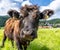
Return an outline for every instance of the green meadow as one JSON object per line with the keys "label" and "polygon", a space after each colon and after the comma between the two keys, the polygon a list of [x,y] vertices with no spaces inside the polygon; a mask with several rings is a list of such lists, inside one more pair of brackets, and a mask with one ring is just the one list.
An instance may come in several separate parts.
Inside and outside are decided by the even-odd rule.
{"label": "green meadow", "polygon": [[[52,28],[48,29],[38,29],[37,33],[38,31],[38,36],[35,40],[31,42],[27,49],[28,50],[60,50],[60,28]],[[16,44],[14,42],[14,48],[12,47],[11,42],[11,41],[7,39],[5,43],[5,45],[2,49],[1,47],[0,50],[17,50]],[[3,29],[0,29],[0,46],[2,44],[3,34]]]}

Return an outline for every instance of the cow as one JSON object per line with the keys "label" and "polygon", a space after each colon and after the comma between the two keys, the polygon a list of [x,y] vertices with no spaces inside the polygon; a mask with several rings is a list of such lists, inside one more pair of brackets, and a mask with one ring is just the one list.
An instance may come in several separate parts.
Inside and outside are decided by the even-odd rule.
{"label": "cow", "polygon": [[[39,19],[45,19],[45,16],[43,17],[40,15],[40,12],[39,9],[34,9],[33,10],[28,12],[29,15],[26,16],[20,23],[21,23],[21,25],[18,24],[19,22],[17,20],[16,23],[14,24],[16,26],[14,27],[14,37],[15,37],[15,40],[18,50],[23,50],[24,47],[24,50],[26,50],[28,45],[30,44],[30,42],[37,38],[38,23],[39,23]],[[19,28],[20,25],[21,27]],[[18,23],[16,24],[16,23]],[[25,9],[26,10],[26,9]],[[48,15],[47,15],[48,16]],[[17,29],[17,30],[16,30]],[[20,30],[20,31],[19,30]],[[23,46],[23,47],[22,47]]]}
{"label": "cow", "polygon": [[[39,19],[45,19],[45,16],[43,17],[42,15],[45,15],[45,14],[43,14],[43,12],[41,13],[36,5],[29,6],[27,7],[26,6],[23,8],[20,9],[20,13],[14,10],[9,12],[8,13],[11,18],[10,18],[6,21],[6,24],[4,29],[4,37],[3,37],[2,46],[4,46],[4,43],[7,37],[11,40],[12,43],[12,47],[14,44],[13,43],[15,40],[18,50],[23,50],[23,49],[26,50],[28,45],[30,44],[31,41],[33,41],[35,38],[37,38],[38,23],[39,23]],[[29,7],[29,8],[28,8]],[[42,14],[42,15],[41,14]]]}

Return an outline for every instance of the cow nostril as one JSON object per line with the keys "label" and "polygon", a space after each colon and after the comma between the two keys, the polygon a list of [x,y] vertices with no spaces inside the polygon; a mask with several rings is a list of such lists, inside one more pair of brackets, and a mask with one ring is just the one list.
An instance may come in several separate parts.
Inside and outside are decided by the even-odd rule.
{"label": "cow nostril", "polygon": [[28,26],[25,27],[28,28]]}
{"label": "cow nostril", "polygon": [[25,30],[28,31],[29,31],[29,29]]}
{"label": "cow nostril", "polygon": [[23,31],[22,34],[23,35],[24,35]]}
{"label": "cow nostril", "polygon": [[35,35],[33,34],[35,33],[31,33],[31,36]]}

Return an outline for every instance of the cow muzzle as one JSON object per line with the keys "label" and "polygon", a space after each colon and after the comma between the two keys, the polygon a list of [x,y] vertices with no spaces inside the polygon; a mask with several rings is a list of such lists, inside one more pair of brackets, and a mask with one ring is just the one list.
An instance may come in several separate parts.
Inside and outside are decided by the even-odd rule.
{"label": "cow muzzle", "polygon": [[34,29],[28,30],[30,29],[26,30],[22,30],[20,34],[21,39],[22,38],[26,38],[24,39],[29,40],[31,41],[37,37],[35,30]]}

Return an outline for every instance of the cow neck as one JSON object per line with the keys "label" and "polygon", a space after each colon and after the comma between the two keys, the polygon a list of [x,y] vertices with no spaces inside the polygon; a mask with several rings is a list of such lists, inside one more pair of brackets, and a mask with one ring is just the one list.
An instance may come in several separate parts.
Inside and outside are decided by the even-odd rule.
{"label": "cow neck", "polygon": [[22,29],[22,22],[24,19],[25,18],[20,18],[19,21],[20,21],[19,24],[19,28]]}
{"label": "cow neck", "polygon": [[17,20],[16,16],[15,18],[14,16],[13,19]]}

